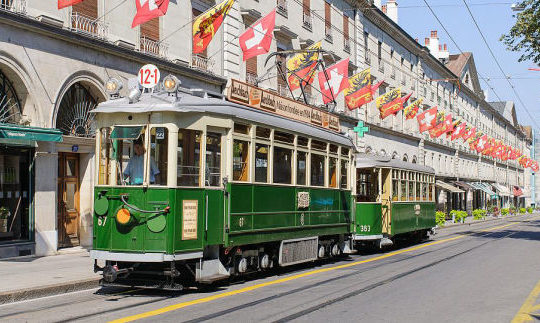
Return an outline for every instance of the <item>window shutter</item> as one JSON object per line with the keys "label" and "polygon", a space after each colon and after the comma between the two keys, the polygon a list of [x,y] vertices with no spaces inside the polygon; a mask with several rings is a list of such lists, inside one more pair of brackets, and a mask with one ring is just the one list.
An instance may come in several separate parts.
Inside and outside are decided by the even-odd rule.
{"label": "window shutter", "polygon": [[330,3],[326,2],[325,3],[325,26],[329,28],[330,26],[331,28],[331,8]]}
{"label": "window shutter", "polygon": [[141,25],[141,37],[149,38],[150,39],[155,41],[159,41],[160,39],[159,26],[159,17],[153,19],[142,24]]}
{"label": "window shutter", "polygon": [[98,18],[97,0],[86,0],[84,1],[79,3],[72,6],[72,11],[80,14],[87,17],[95,19]]}
{"label": "window shutter", "polygon": [[250,58],[246,61],[246,69],[247,73],[249,73],[255,76],[257,76],[257,56]]}
{"label": "window shutter", "polygon": [[343,27],[344,39],[348,40],[349,38],[349,23],[348,18],[345,14],[343,17]]}
{"label": "window shutter", "polygon": [[303,0],[303,13],[307,15],[310,15],[310,0]]}

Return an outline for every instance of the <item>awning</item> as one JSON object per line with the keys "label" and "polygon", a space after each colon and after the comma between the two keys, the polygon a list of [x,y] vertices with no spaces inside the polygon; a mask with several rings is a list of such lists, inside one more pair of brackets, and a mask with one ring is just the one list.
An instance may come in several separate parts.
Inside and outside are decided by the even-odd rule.
{"label": "awning", "polygon": [[435,185],[440,188],[444,190],[449,191],[453,193],[464,193],[464,191],[450,184],[444,182],[440,180],[436,180],[436,181]]}
{"label": "awning", "polygon": [[519,197],[519,196],[523,195],[523,193],[522,189],[518,186],[513,186],[513,194],[515,197]]}
{"label": "awning", "polygon": [[143,126],[116,126],[111,133],[110,138],[113,139],[126,139],[133,140],[139,138],[143,130]]}
{"label": "awning", "polygon": [[477,189],[468,183],[459,181],[458,181],[456,181],[452,183],[459,187],[465,190],[474,190]]}
{"label": "awning", "polygon": [[496,199],[498,196],[491,188],[488,184],[480,182],[472,182],[474,183],[469,183],[478,189],[481,190],[490,196],[492,199]]}
{"label": "awning", "polygon": [[494,184],[490,184],[497,190],[498,195],[503,196],[511,196],[511,193],[508,187],[505,186],[497,183],[492,183]]}
{"label": "awning", "polygon": [[62,142],[62,132],[57,129],[23,126],[11,124],[0,124],[0,144],[28,145],[35,146],[35,143],[39,141],[58,142]]}

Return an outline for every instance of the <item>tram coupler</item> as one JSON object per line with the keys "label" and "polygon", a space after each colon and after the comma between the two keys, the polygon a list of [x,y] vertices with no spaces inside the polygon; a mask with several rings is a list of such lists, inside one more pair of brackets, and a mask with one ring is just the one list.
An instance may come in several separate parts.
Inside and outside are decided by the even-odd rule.
{"label": "tram coupler", "polygon": [[124,274],[128,274],[134,270],[132,267],[119,269],[117,265],[106,265],[103,269],[103,278],[106,282],[111,283],[115,281],[118,277],[118,275]]}

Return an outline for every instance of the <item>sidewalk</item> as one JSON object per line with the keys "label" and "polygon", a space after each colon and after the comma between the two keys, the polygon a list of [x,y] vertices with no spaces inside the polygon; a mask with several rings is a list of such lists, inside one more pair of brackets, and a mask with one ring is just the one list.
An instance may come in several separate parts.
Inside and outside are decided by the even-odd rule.
{"label": "sidewalk", "polygon": [[42,257],[29,257],[0,260],[0,277],[3,277],[0,287],[0,304],[10,303],[22,300],[35,298],[97,287],[99,283],[100,276],[93,272],[93,261],[89,256],[89,252],[84,249],[81,249],[76,252],[71,252],[54,256]]}
{"label": "sidewalk", "polygon": [[466,217],[464,221],[464,223],[459,222],[455,223],[453,223],[451,219],[446,221],[445,225],[442,227],[437,226],[438,230],[447,228],[456,227],[455,226],[479,223],[484,222],[495,220],[499,220],[507,218],[512,218],[520,216],[529,215],[538,215],[537,211],[532,213],[532,214],[527,213],[523,214],[518,214],[502,216],[501,215],[497,216],[487,215],[484,219],[476,220],[471,216]]}

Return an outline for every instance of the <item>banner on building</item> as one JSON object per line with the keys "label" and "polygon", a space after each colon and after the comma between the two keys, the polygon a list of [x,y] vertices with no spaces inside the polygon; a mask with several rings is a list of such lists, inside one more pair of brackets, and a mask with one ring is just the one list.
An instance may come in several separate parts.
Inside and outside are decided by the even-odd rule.
{"label": "banner on building", "polygon": [[405,106],[404,112],[406,120],[408,120],[412,119],[416,116],[423,101],[423,98],[420,98],[411,103],[406,107]]}
{"label": "banner on building", "polygon": [[227,15],[235,0],[225,0],[219,4],[214,6],[200,15],[194,20],[192,32],[193,42],[193,53],[197,54],[203,52],[207,47],[220,27],[224,19]]}
{"label": "banner on building", "polygon": [[268,14],[251,25],[239,38],[239,44],[243,54],[243,62],[253,57],[263,54],[268,53],[270,48],[273,37],[273,31],[275,26],[276,8]]}
{"label": "banner on building", "polygon": [[353,110],[362,106],[372,101],[374,94],[377,89],[383,82],[383,81],[376,83],[378,84],[372,85],[370,68],[368,68],[350,77],[349,78],[349,85],[344,91],[345,101],[349,110]]}
{"label": "banner on building", "polygon": [[332,65],[320,72],[318,76],[319,82],[319,87],[321,92],[323,96],[323,100],[324,104],[334,101],[338,94],[346,88],[347,88],[349,83],[348,78],[349,58],[346,58]]}
{"label": "banner on building", "polygon": [[422,113],[417,116],[417,121],[419,125],[419,132],[421,133],[427,130],[431,129],[436,125],[437,107],[433,107],[431,108],[426,110]]}
{"label": "banner on building", "polygon": [[293,91],[300,88],[300,82],[304,86],[313,82],[315,73],[314,67],[315,69],[319,56],[319,51],[321,48],[321,41],[320,41],[306,48],[306,51],[295,55],[288,59],[286,63],[289,87]]}
{"label": "banner on building", "polygon": [[136,13],[133,20],[131,28],[133,28],[141,24],[157,17],[164,16],[168,10],[169,0],[135,0],[136,8]]}

